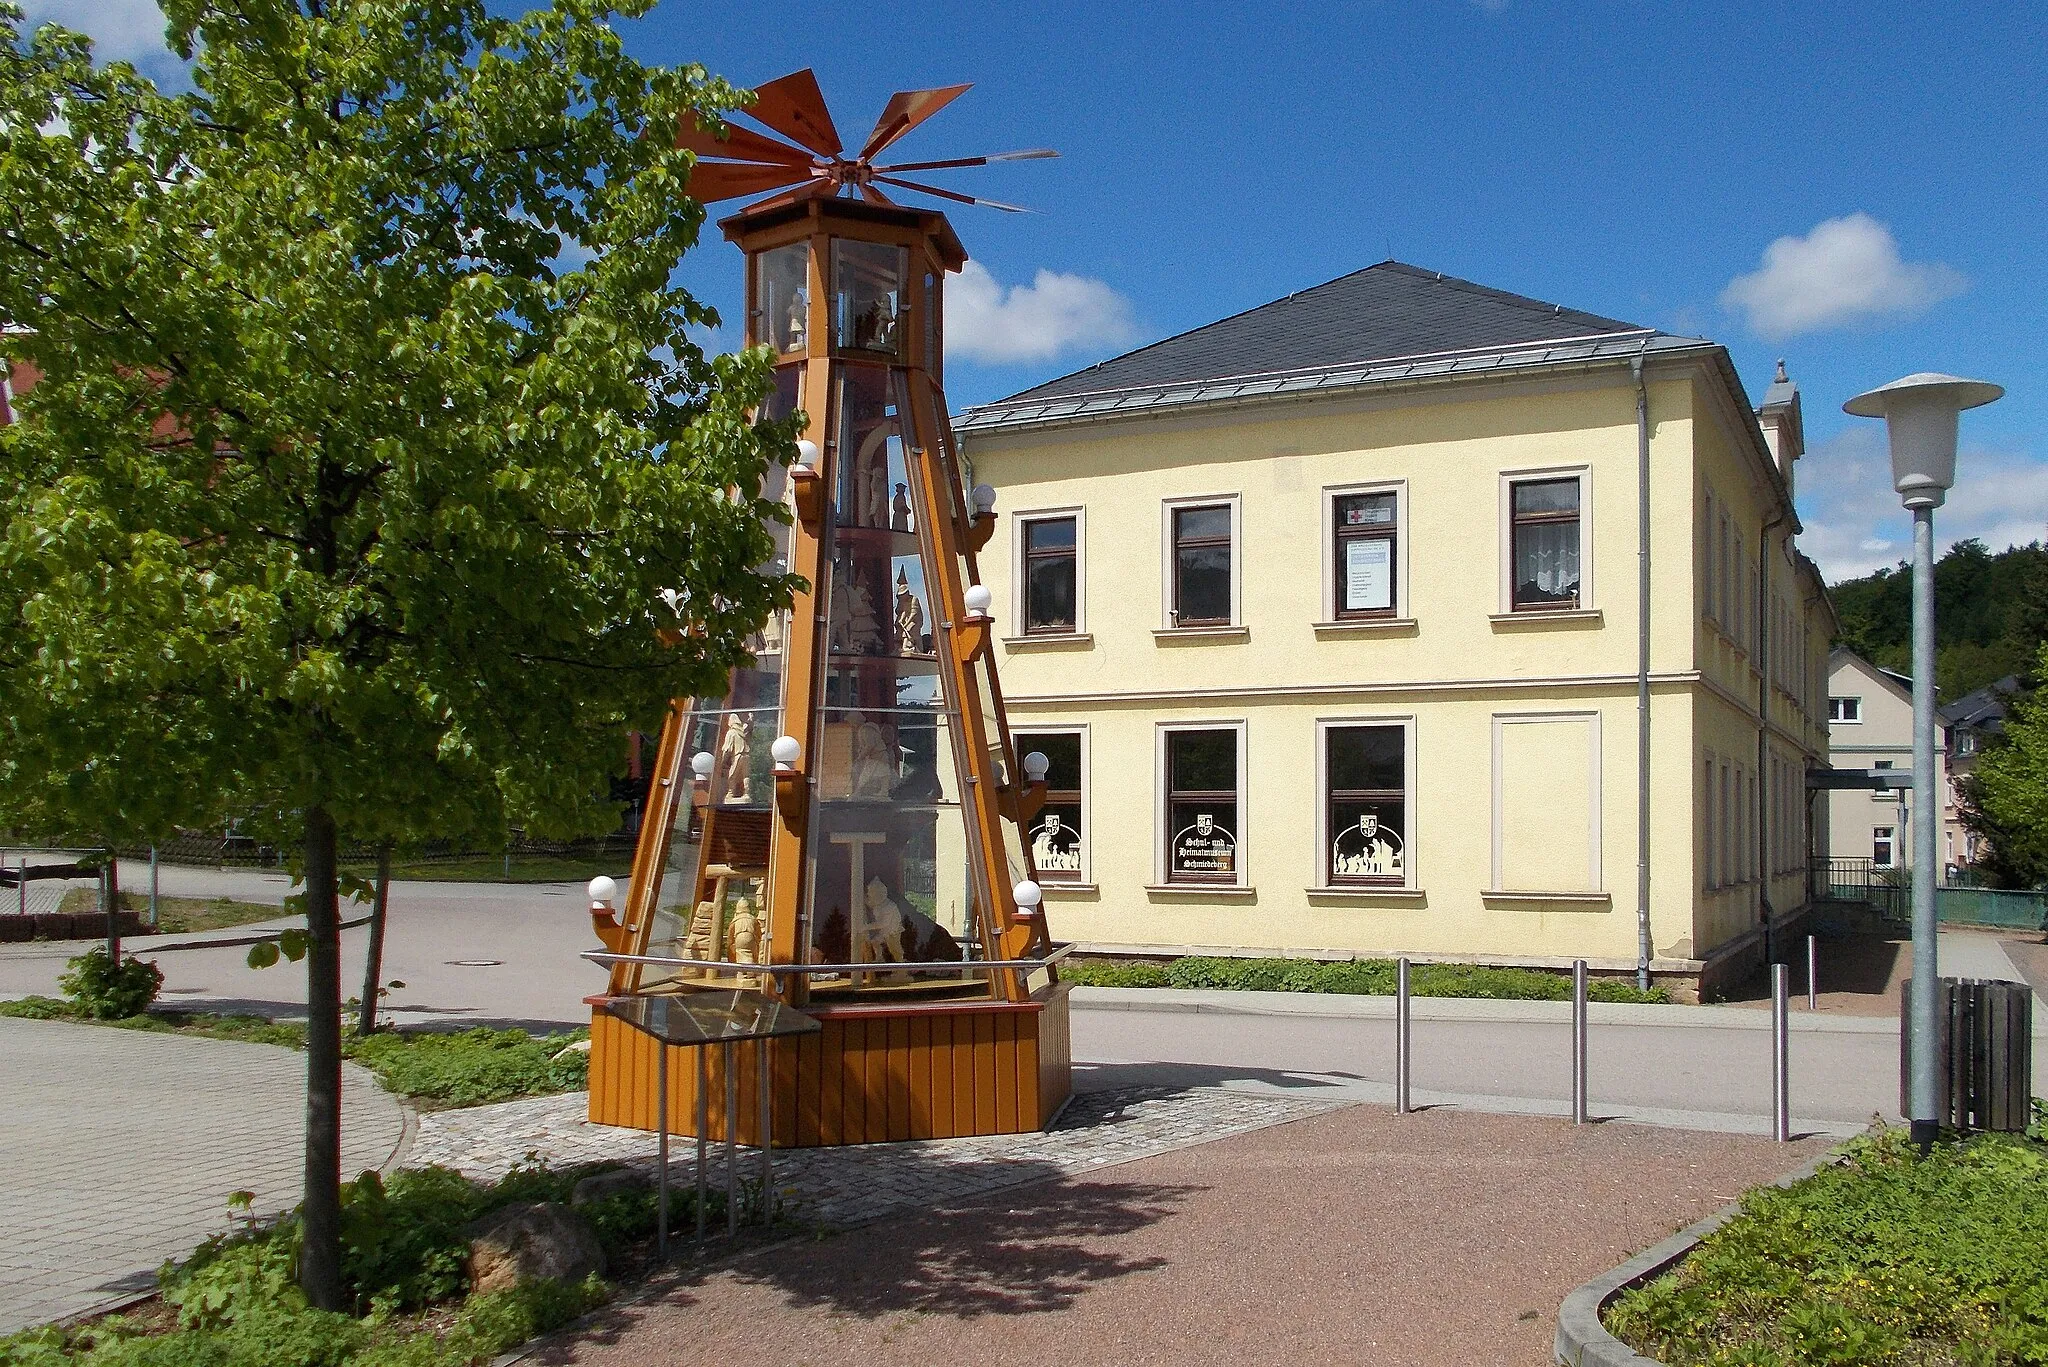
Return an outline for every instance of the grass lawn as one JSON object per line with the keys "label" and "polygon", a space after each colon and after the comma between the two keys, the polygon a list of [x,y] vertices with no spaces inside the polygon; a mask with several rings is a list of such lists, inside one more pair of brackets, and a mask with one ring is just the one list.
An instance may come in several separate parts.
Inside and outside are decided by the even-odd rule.
{"label": "grass lawn", "polygon": [[[2037,1138],[1986,1135],[1940,1146],[1922,1160],[1899,1128],[1852,1141],[1842,1161],[1789,1188],[1762,1188],[1745,1195],[1739,1212],[1666,1275],[1621,1297],[1606,1313],[1608,1328],[1638,1351],[1674,1367],[2035,1367],[2048,1363],[2048,1144]],[[2036,1099],[2036,1136],[2048,1129],[2048,1112]]]}
{"label": "grass lawn", "polygon": [[[475,1028],[458,1032],[380,1031],[366,1038],[348,1033],[343,1040],[344,1055],[374,1072],[387,1090],[407,1098],[419,1111],[455,1108],[579,1090],[587,1085],[587,1055],[579,1051],[556,1059],[568,1046],[589,1037],[586,1028],[538,1037],[522,1030]],[[0,1016],[64,1020],[123,1029],[182,1034],[303,1049],[306,1031],[302,1023],[273,1021],[261,1017],[157,1010],[121,1019],[97,1021],[55,998],[34,996],[0,1003]]]}
{"label": "grass lawn", "polygon": [[[1062,980],[1080,986],[1280,991],[1356,995],[1394,995],[1397,981],[1397,962],[1389,959],[1326,961],[1274,958],[1225,958],[1189,956],[1164,964],[1139,961],[1065,961],[1058,966]],[[1411,965],[1410,990],[1414,996],[1529,1000],[1569,1000],[1572,988],[1569,976],[1539,970],[1428,963]],[[1654,987],[1645,992],[1623,979],[1594,979],[1587,988],[1590,1001],[1669,1003],[1666,989]]]}
{"label": "grass lawn", "polygon": [[[585,882],[601,874],[624,880],[630,871],[631,855],[603,858],[555,858],[514,856],[508,863],[503,856],[485,855],[452,860],[409,863],[393,861],[392,878],[413,881],[496,882],[527,883],[562,882]],[[375,864],[344,864],[343,871],[367,878],[375,877]]]}
{"label": "grass lawn", "polygon": [[[211,899],[158,896],[159,922],[156,933],[182,934],[233,927],[285,917],[287,913],[280,906],[220,898]],[[82,915],[100,912],[98,892],[90,888],[74,888],[66,893],[58,907],[61,914]],[[149,902],[147,894],[125,891],[120,894],[120,904],[123,909],[147,914]]]}

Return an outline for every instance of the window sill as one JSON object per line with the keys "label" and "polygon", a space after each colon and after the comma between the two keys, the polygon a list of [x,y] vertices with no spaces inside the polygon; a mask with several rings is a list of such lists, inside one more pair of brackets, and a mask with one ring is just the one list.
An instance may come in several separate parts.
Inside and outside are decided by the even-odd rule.
{"label": "window sill", "polygon": [[1603,610],[1596,608],[1557,610],[1531,610],[1490,614],[1489,619],[1495,630],[1547,626],[1597,627],[1603,623]]}
{"label": "window sill", "polygon": [[1045,633],[1002,637],[1001,644],[1007,649],[1013,651],[1039,649],[1092,648],[1093,634],[1085,632],[1067,633]]}
{"label": "window sill", "polygon": [[1098,883],[1089,882],[1052,881],[1041,878],[1039,882],[1042,893],[1049,897],[1060,895],[1097,896],[1100,891]]}
{"label": "window sill", "polygon": [[1594,909],[1612,908],[1612,894],[1605,892],[1571,891],[1485,890],[1481,894],[1483,901],[1519,904],[1563,904]]}
{"label": "window sill", "polygon": [[1205,642],[1242,643],[1249,640],[1250,628],[1244,625],[1153,628],[1154,640],[1161,644],[1185,642],[1196,643]]}
{"label": "window sill", "polygon": [[1323,900],[1338,902],[1373,903],[1411,903],[1417,905],[1427,905],[1427,892],[1421,888],[1407,887],[1324,886],[1306,888],[1306,894],[1312,901]]}
{"label": "window sill", "polygon": [[1354,634],[1415,634],[1418,629],[1417,620],[1411,617],[1387,617],[1314,622],[1311,626],[1318,637],[1338,636]]}
{"label": "window sill", "polygon": [[1226,884],[1182,883],[1181,884],[1147,885],[1144,890],[1150,895],[1157,896],[1165,895],[1250,900],[1256,900],[1256,888],[1249,885]]}

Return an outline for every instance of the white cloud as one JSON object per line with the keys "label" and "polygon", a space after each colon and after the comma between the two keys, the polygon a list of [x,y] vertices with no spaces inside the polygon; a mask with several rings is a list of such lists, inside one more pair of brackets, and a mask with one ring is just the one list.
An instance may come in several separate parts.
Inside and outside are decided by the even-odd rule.
{"label": "white cloud", "polygon": [[123,59],[141,66],[176,60],[165,46],[165,17],[154,0],[89,0],[82,5],[76,0],[26,0],[26,30],[31,32],[44,23],[54,23],[86,34],[93,39],[96,63]]}
{"label": "white cloud", "polygon": [[1136,331],[1130,302],[1101,280],[1039,269],[1032,284],[1004,287],[980,262],[969,260],[956,281],[947,283],[945,301],[945,326],[947,355],[992,364],[1045,360],[1069,350],[1123,345],[1133,339]]}
{"label": "white cloud", "polygon": [[1959,272],[1940,262],[1905,262],[1888,227],[1861,212],[1822,222],[1804,237],[1783,236],[1766,247],[1759,270],[1735,277],[1721,294],[1722,305],[1743,312],[1751,329],[1765,338],[1777,339],[1848,324],[1908,318],[1963,291],[1968,283]]}
{"label": "white cloud", "polygon": [[[1830,584],[1897,564],[1911,555],[1911,519],[1901,507],[1891,484],[1888,449],[1881,424],[1871,423],[1850,428],[1811,449],[1796,465],[1798,501],[1805,529],[1799,547],[1816,561]],[[1994,552],[2048,536],[2048,461],[2020,452],[1972,448],[1966,443],[1959,454],[1957,483],[1935,515],[1936,556],[1960,539],[1977,538]]]}

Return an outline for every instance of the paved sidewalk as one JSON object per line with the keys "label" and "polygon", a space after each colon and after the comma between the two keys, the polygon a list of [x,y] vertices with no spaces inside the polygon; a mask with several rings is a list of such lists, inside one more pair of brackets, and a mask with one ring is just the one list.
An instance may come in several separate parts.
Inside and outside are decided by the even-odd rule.
{"label": "paved sidewalk", "polygon": [[[151,1288],[157,1268],[228,1226],[227,1195],[251,1190],[259,1216],[295,1206],[301,1189],[305,1068],[303,1054],[275,1047],[83,1025],[0,1018],[0,1274],[0,1333],[85,1312]],[[344,1065],[343,1175],[388,1164],[405,1134],[405,1112],[365,1070]]]}
{"label": "paved sidewalk", "polygon": [[537,1345],[528,1362],[612,1367],[758,1359],[765,1344],[789,1363],[953,1367],[963,1363],[1214,1364],[1379,1363],[1418,1367],[1548,1363],[1557,1307],[1572,1287],[1818,1153],[1823,1146],[1612,1125],[1577,1127],[1551,1120],[1433,1112],[1401,1117],[1382,1107],[1349,1106],[1166,1154],[961,1200],[824,1239],[795,1240],[675,1272],[646,1299],[608,1308],[581,1332]]}
{"label": "paved sidewalk", "polygon": [[[1342,1102],[1204,1089],[1157,1087],[1076,1095],[1050,1132],[781,1151],[774,1156],[775,1185],[792,1217],[843,1227],[1054,1177],[1071,1176],[1323,1113]],[[586,1119],[587,1092],[425,1115],[406,1158],[409,1166],[444,1165],[481,1179],[495,1179],[522,1162],[538,1159],[553,1167],[614,1160],[653,1170],[657,1165],[657,1138],[651,1133],[590,1124]],[[671,1180],[682,1186],[695,1182],[694,1139],[673,1138]],[[759,1174],[758,1150],[737,1149],[740,1177],[752,1182]],[[716,1187],[724,1182],[723,1146],[712,1144],[706,1178]]]}

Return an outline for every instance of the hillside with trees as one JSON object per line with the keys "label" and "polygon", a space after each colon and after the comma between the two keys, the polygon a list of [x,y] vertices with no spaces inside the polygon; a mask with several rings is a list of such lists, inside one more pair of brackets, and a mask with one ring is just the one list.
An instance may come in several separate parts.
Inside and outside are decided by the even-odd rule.
{"label": "hillside with trees", "polygon": [[[2026,675],[2035,668],[2037,651],[2048,634],[2048,547],[2038,542],[1992,553],[1978,540],[1961,540],[1936,562],[1935,575],[1937,642],[1936,686],[1941,701],[1950,701],[2008,675]],[[1880,666],[1911,673],[1911,566],[1902,565],[1834,585],[1830,591],[1842,624],[1837,644],[1847,646]]]}

